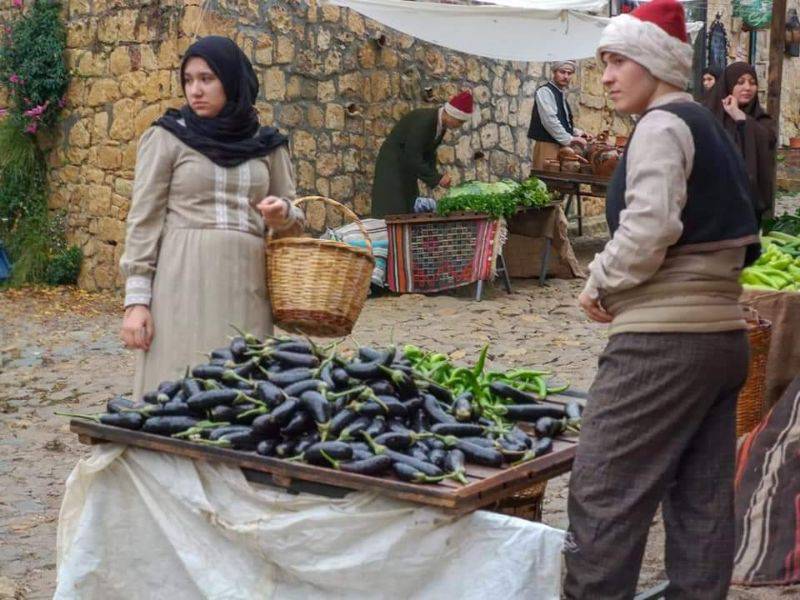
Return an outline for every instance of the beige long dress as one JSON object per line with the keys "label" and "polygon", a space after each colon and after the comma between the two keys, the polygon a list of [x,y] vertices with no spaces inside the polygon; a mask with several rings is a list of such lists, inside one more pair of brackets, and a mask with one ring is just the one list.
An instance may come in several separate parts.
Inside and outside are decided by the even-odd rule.
{"label": "beige long dress", "polygon": [[[253,159],[233,168],[220,167],[161,127],[154,126],[144,133],[139,144],[131,209],[128,216],[125,252],[119,264],[126,279],[126,307],[135,304],[149,305],[153,316],[155,335],[149,351],[138,351],[134,388],[134,398],[157,387],[160,382],[181,377],[188,366],[199,364],[206,360],[203,354],[226,343],[234,333],[230,323],[260,336],[272,333],[271,313],[266,292],[264,245],[265,224],[255,205],[268,194],[293,199],[295,195],[294,176],[287,147],[282,146],[263,158]],[[302,212],[292,209],[288,227],[302,219]]]}

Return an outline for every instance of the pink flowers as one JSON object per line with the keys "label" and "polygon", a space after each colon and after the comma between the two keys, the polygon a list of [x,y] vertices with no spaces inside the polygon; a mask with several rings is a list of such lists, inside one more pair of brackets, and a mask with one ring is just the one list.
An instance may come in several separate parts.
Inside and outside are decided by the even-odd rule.
{"label": "pink flowers", "polygon": [[35,121],[29,124],[25,129],[25,133],[35,134],[38,128],[38,123]]}
{"label": "pink flowers", "polygon": [[3,117],[7,115],[8,113],[8,109],[6,108],[0,108],[0,117]]}
{"label": "pink flowers", "polygon": [[12,5],[16,8],[22,8],[23,4],[23,0],[12,0]]}
{"label": "pink flowers", "polygon": [[38,120],[45,111],[49,104],[48,100],[45,104],[37,106],[24,112],[24,116],[30,117]]}
{"label": "pink flowers", "polygon": [[58,102],[58,106],[59,108],[63,108],[66,106],[67,102],[66,96],[64,96],[60,98]]}
{"label": "pink flowers", "polygon": [[16,74],[12,74],[9,78],[9,82],[13,84],[18,84],[21,82],[21,78]]}

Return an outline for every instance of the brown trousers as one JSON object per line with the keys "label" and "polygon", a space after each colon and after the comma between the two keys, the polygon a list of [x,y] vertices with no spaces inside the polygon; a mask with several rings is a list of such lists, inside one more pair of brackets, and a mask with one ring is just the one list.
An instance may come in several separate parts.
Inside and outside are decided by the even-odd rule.
{"label": "brown trousers", "polygon": [[569,488],[568,511],[570,524],[565,551],[567,573],[565,588],[566,598],[591,600],[630,599],[634,597],[649,528],[661,502],[666,534],[665,562],[669,585],[666,598],[686,600],[725,599],[731,576],[734,548],[733,480],[735,457],[735,417],[737,396],[747,374],[749,349],[744,330],[719,333],[633,333],[613,335],[600,358],[597,377],[591,387]]}
{"label": "brown trousers", "polygon": [[560,144],[541,141],[534,141],[532,160],[532,169],[537,170],[543,170],[544,168],[545,161],[550,159],[555,160],[558,158],[558,153],[561,148]]}

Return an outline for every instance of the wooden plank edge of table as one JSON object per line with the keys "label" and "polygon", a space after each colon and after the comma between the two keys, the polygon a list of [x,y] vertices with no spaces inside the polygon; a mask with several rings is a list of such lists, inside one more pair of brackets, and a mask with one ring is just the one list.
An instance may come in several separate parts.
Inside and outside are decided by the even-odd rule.
{"label": "wooden plank edge of table", "polygon": [[70,420],[70,430],[77,434],[81,442],[92,444],[100,440],[125,444],[180,455],[199,460],[215,460],[250,470],[269,473],[277,485],[288,487],[292,480],[297,479],[335,487],[371,491],[460,513],[468,512],[490,504],[517,491],[570,470],[574,457],[576,443],[557,439],[560,449],[534,460],[512,467],[497,469],[496,473],[457,489],[430,486],[349,473],[268,457],[222,448],[199,445],[195,443],[137,431],[132,431],[90,422]]}

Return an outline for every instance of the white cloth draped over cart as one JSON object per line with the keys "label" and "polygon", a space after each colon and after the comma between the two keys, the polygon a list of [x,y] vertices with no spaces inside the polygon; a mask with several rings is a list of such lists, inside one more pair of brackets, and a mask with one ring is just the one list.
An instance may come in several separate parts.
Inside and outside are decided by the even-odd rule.
{"label": "white cloth draped over cart", "polygon": [[294,494],[248,483],[238,468],[112,444],[95,445],[91,456],[80,461],[69,477],[60,515],[57,544],[58,581],[55,599],[106,600],[110,598],[187,600],[200,598],[304,600],[322,598],[351,599],[559,599],[564,531],[483,510],[456,519],[440,511],[367,493],[353,493],[337,500],[309,494]]}
{"label": "white cloth draped over cart", "polygon": [[[594,57],[601,33],[607,22],[608,3],[601,0],[497,0],[494,4],[475,5],[449,4],[404,0],[326,0],[331,4],[349,8],[384,25],[427,42],[469,54],[501,60],[536,62]],[[690,23],[687,28],[693,37],[702,27],[702,23]]]}

